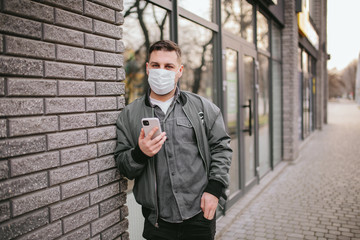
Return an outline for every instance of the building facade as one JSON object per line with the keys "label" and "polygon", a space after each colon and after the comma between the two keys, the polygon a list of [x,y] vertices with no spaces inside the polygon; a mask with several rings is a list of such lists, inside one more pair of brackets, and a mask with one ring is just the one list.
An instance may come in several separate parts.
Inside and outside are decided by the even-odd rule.
{"label": "building facade", "polygon": [[124,106],[145,93],[148,88],[145,67],[149,46],[159,39],[171,39],[179,44],[183,52],[184,73],[179,83],[180,88],[206,97],[221,108],[227,129],[232,139],[233,159],[230,171],[231,181],[228,191],[229,199],[224,209],[218,209],[217,217],[222,215],[281,162],[294,160],[299,156],[301,147],[307,138],[326,123],[327,95],[326,0],[145,0],[68,0],[64,1],[46,0],[0,0],[0,236],[4,239],[121,239],[141,239],[142,216],[131,192],[133,183],[122,177],[115,168],[113,153],[115,146],[115,122],[118,114]]}

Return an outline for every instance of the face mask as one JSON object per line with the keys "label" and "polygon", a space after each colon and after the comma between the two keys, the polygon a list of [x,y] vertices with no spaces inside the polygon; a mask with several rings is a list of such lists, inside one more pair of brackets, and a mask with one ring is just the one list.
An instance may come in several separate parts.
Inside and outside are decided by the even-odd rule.
{"label": "face mask", "polygon": [[151,88],[157,95],[163,95],[167,94],[174,89],[175,85],[175,77],[176,73],[172,71],[161,69],[149,69],[148,81]]}

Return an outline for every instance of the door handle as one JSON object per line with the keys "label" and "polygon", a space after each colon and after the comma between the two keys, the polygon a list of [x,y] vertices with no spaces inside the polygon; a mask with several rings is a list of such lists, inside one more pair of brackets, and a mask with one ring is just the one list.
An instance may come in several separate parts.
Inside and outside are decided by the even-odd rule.
{"label": "door handle", "polygon": [[248,99],[248,105],[242,105],[243,108],[249,108],[249,128],[245,129],[243,129],[243,132],[249,132],[249,136],[252,136],[252,112],[251,103],[251,99]]}

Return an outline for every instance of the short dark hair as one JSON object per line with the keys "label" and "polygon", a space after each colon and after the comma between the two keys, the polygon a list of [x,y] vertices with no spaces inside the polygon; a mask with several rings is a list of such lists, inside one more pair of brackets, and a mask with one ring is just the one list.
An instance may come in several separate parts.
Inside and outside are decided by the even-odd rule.
{"label": "short dark hair", "polygon": [[174,51],[176,52],[179,62],[181,62],[181,50],[178,45],[174,42],[170,40],[160,40],[151,45],[151,46],[149,49],[149,59],[151,54],[154,51],[170,51],[168,52]]}

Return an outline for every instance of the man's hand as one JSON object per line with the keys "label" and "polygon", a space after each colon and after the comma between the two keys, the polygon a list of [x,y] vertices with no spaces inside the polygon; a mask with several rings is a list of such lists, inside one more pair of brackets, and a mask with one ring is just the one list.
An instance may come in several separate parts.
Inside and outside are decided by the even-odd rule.
{"label": "man's hand", "polygon": [[209,220],[212,220],[214,217],[218,203],[218,198],[211,194],[206,192],[204,192],[201,199],[201,208],[204,213],[204,217]]}
{"label": "man's hand", "polygon": [[159,152],[162,146],[166,139],[166,133],[162,131],[161,135],[160,135],[153,139],[151,139],[152,137],[158,129],[158,127],[154,127],[149,133],[146,137],[143,129],[142,127],[138,141],[138,143],[139,147],[143,153],[150,157],[154,156],[155,154]]}

